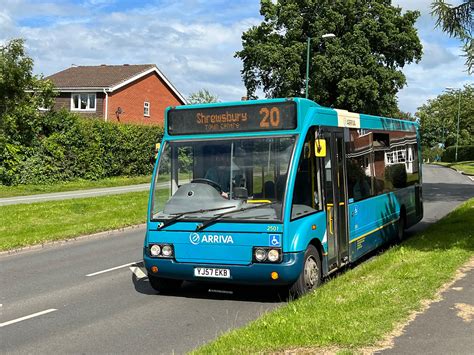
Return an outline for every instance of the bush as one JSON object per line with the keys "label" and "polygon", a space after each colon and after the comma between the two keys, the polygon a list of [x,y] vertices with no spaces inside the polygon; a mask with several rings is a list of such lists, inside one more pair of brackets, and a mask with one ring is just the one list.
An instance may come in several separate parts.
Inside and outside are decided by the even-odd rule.
{"label": "bush", "polygon": [[5,159],[0,160],[0,182],[5,185],[51,183],[76,179],[80,178],[92,180],[115,176],[130,176],[150,174],[153,169],[155,150],[155,143],[161,140],[163,132],[162,127],[108,123],[98,119],[85,119],[64,111],[47,113],[44,117],[42,131],[32,143],[30,147],[16,145],[14,150],[11,145],[7,145]]}
{"label": "bush", "polygon": [[402,188],[407,186],[407,174],[405,164],[393,164],[395,165],[390,165],[385,167],[385,179],[391,182],[394,188]]}
{"label": "bush", "polygon": [[[467,161],[474,160],[474,145],[469,145],[467,146],[458,146],[458,157],[457,161]],[[455,160],[455,152],[456,148],[455,146],[451,146],[447,148],[442,156],[442,161],[445,162],[454,162]]]}
{"label": "bush", "polygon": [[422,150],[422,155],[423,161],[432,162],[438,160],[436,159],[440,159],[443,154],[444,150],[442,148],[438,147],[429,148],[427,147],[423,147]]}

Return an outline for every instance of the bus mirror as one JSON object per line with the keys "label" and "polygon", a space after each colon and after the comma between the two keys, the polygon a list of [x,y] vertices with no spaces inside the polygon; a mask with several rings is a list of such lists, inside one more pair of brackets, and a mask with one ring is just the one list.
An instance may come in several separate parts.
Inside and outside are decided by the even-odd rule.
{"label": "bus mirror", "polygon": [[318,157],[326,157],[326,140],[324,139],[316,139],[315,142],[315,156]]}

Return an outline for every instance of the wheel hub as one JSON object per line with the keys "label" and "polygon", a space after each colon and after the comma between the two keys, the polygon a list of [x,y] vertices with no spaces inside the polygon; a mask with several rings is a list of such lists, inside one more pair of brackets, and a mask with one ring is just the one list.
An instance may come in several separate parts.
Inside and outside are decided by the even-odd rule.
{"label": "wheel hub", "polygon": [[304,270],[304,279],[305,285],[308,290],[310,290],[316,286],[318,282],[319,276],[319,271],[318,266],[315,259],[311,256],[306,259]]}

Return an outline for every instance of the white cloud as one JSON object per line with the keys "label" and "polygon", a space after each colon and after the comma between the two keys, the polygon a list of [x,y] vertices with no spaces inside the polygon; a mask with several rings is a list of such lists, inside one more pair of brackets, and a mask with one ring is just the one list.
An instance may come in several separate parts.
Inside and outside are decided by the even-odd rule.
{"label": "white cloud", "polygon": [[453,50],[449,48],[444,47],[436,43],[428,42],[422,42],[423,48],[423,56],[420,64],[424,69],[429,70],[437,67],[441,65],[457,61],[459,54],[455,54],[452,52],[458,52],[457,50]]}
{"label": "white cloud", "polygon": [[[121,5],[114,7],[114,12],[109,9],[114,0],[87,0],[80,4],[61,1],[41,3],[25,0],[7,0],[0,12],[0,42],[16,36],[25,38],[28,51],[35,61],[35,72],[48,75],[68,67],[73,63],[79,65],[155,63],[185,96],[204,87],[224,100],[239,100],[246,92],[240,73],[242,62],[234,57],[234,53],[241,48],[241,33],[251,26],[260,22],[258,2],[251,0],[234,1],[212,0],[185,0],[181,1],[161,0],[158,4],[137,2],[124,9]],[[398,94],[401,110],[413,112],[427,99],[436,96],[446,86],[458,86],[469,79],[464,71],[463,58],[459,57],[458,42],[450,39],[438,29],[433,29],[435,23],[430,14],[430,0],[398,0],[394,2],[405,9],[419,9],[422,15],[416,25],[424,46],[424,57],[418,65],[412,64],[403,68],[409,85]],[[91,6],[96,9],[109,6],[107,11],[90,11]]]}
{"label": "white cloud", "polygon": [[73,64],[82,65],[152,63],[156,63],[182,93],[186,95],[205,87],[217,95],[223,100],[237,100],[246,93],[240,77],[241,62],[233,57],[236,50],[241,47],[241,33],[258,20],[254,18],[248,18],[225,25],[219,23],[202,21],[186,22],[177,14],[173,17],[169,17],[170,9],[176,9],[174,3],[169,7],[132,10],[126,13],[116,12],[96,17],[60,18],[51,25],[39,27],[17,27],[14,35],[28,39],[26,44],[29,54],[35,59],[35,72],[49,75]]}
{"label": "white cloud", "polygon": [[[416,10],[420,11],[421,15],[416,24],[417,29],[423,45],[423,57],[419,64],[411,64],[405,67],[403,71],[407,79],[407,86],[399,92],[398,96],[400,108],[404,111],[415,113],[417,109],[429,99],[433,99],[438,95],[448,86],[459,87],[472,81],[467,74],[464,59],[461,55],[460,47],[461,43],[455,39],[450,39],[449,36],[436,27],[436,20],[431,14],[431,0],[395,0],[393,4],[401,6],[405,10]],[[460,4],[460,0],[449,1],[452,5]]]}

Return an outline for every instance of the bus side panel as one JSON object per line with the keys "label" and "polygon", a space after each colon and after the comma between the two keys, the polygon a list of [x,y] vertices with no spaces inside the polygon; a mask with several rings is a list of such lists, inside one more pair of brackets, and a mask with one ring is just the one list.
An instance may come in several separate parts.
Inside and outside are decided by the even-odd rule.
{"label": "bus side panel", "polygon": [[326,259],[327,251],[326,217],[326,211],[322,211],[317,213],[291,221],[290,223],[286,224],[286,228],[283,240],[283,252],[305,252],[311,241],[317,239],[320,243],[322,247],[321,253],[322,271],[324,276],[328,272],[327,257]]}
{"label": "bus side panel", "polygon": [[349,204],[348,218],[349,220],[349,239],[350,261],[354,261],[365,254],[387,242],[396,235],[397,229],[397,222],[399,217],[400,207],[400,202],[395,193],[388,193]]}
{"label": "bus side panel", "polygon": [[397,190],[394,193],[398,201],[400,206],[404,206],[406,214],[406,229],[417,223],[420,219],[420,215],[421,213],[419,209],[419,205],[417,202],[417,190],[420,190],[415,186],[410,186],[405,188]]}

